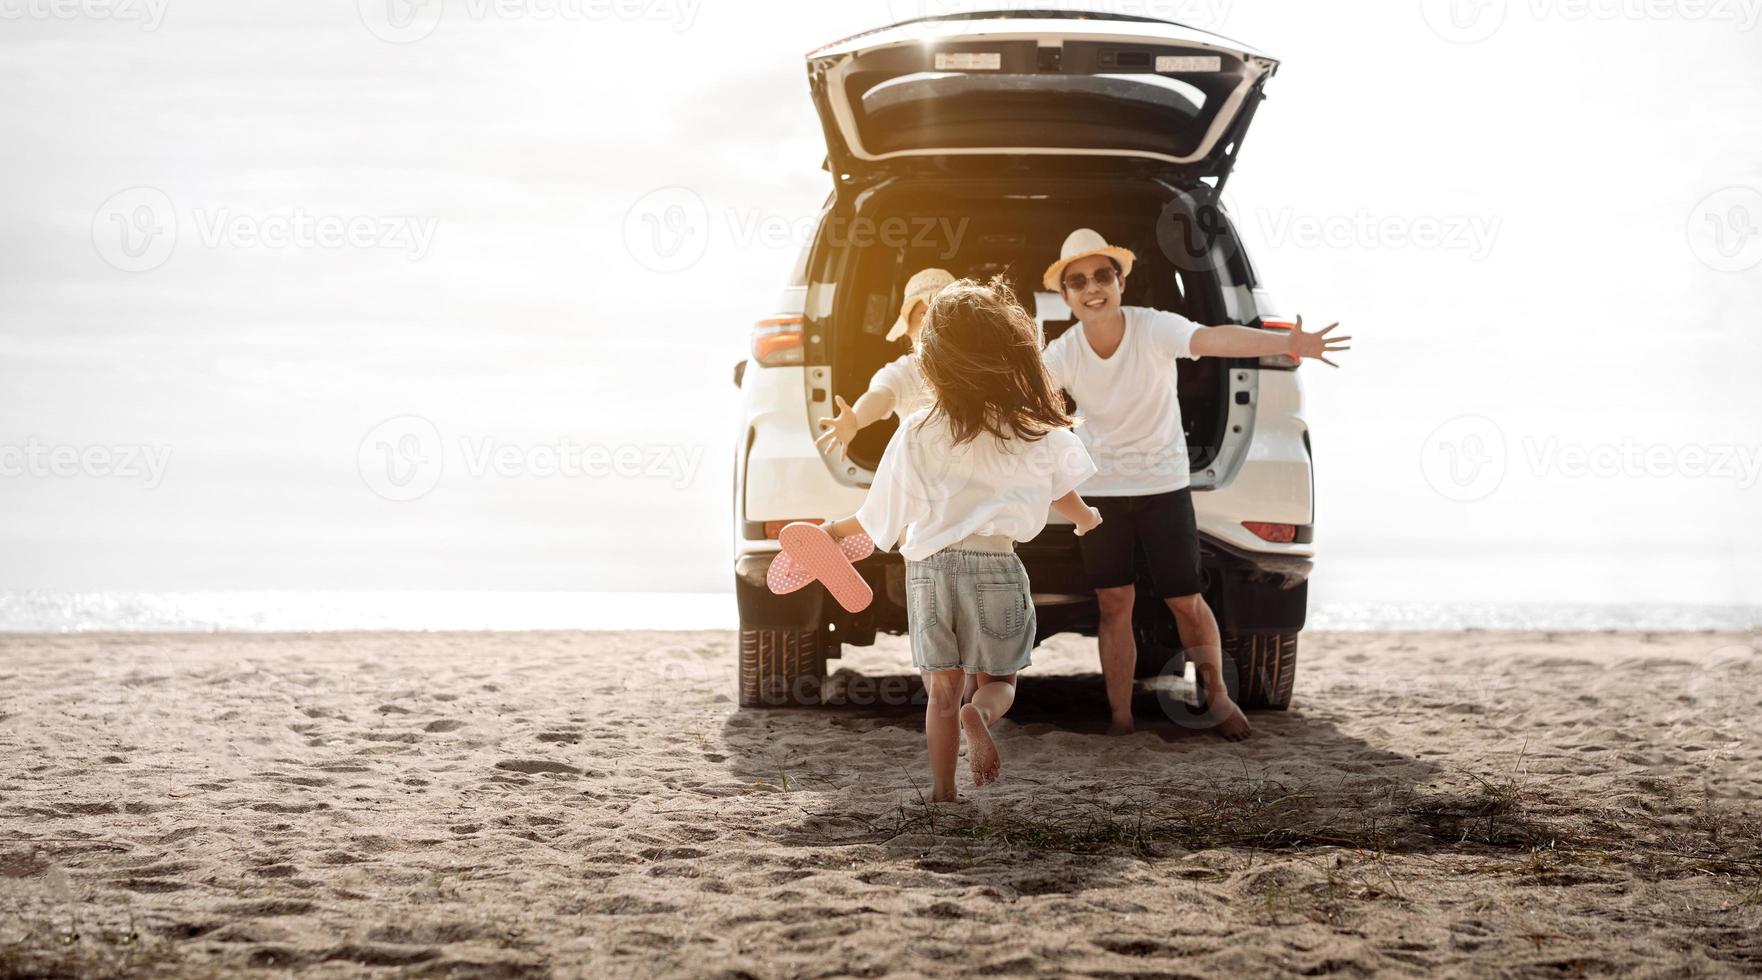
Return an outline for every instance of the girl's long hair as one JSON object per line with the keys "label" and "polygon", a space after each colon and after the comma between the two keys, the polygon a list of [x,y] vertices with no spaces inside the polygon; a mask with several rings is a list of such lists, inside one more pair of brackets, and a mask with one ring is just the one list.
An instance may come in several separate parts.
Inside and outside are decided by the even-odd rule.
{"label": "girl's long hair", "polygon": [[1071,427],[1074,423],[1043,362],[1035,324],[1000,275],[983,284],[966,278],[942,288],[930,304],[915,354],[920,370],[936,401],[931,417],[939,414],[950,422],[956,446],[970,442],[983,432],[1003,441],[1012,437],[1035,442],[1051,429]]}

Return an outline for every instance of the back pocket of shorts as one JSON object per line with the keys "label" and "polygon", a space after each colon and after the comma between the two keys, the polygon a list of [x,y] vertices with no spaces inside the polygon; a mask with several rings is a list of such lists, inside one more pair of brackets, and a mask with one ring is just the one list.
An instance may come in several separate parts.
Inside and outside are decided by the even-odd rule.
{"label": "back pocket of shorts", "polygon": [[1025,626],[1027,597],[1020,586],[1013,584],[989,584],[979,583],[975,588],[981,630],[987,635],[999,640],[1008,640],[1018,637]]}
{"label": "back pocket of shorts", "polygon": [[935,626],[937,622],[935,595],[936,580],[927,578],[908,582],[908,620],[910,630],[915,633]]}

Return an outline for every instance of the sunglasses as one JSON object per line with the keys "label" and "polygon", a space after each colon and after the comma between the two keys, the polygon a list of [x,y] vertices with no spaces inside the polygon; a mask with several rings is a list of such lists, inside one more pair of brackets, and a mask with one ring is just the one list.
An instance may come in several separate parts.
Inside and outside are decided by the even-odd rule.
{"label": "sunglasses", "polygon": [[1112,286],[1119,278],[1114,269],[1110,267],[1104,267],[1093,273],[1092,277],[1081,273],[1077,273],[1067,277],[1063,281],[1065,288],[1071,291],[1080,292],[1084,290],[1091,280],[1097,285],[1103,287]]}

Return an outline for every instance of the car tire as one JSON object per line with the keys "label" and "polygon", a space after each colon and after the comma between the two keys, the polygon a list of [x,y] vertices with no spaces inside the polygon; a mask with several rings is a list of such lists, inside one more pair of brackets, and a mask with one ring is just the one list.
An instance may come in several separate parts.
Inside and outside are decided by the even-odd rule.
{"label": "car tire", "polygon": [[1294,631],[1226,633],[1223,639],[1226,660],[1234,660],[1238,681],[1238,705],[1245,710],[1287,710],[1292,700],[1298,649],[1298,633]]}
{"label": "car tire", "polygon": [[739,706],[743,709],[811,706],[820,704],[822,684],[826,674],[826,651],[816,630],[763,629],[744,627],[740,631],[738,678]]}

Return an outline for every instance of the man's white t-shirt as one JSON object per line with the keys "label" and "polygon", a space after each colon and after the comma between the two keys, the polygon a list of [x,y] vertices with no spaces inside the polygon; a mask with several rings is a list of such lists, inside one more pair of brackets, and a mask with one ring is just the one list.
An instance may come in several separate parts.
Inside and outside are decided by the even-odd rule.
{"label": "man's white t-shirt", "polygon": [[1084,324],[1076,324],[1049,345],[1043,355],[1055,383],[1069,391],[1076,401],[1081,423],[1076,429],[1098,467],[1098,474],[1080,488],[1085,497],[1147,496],[1181,489],[1190,486],[1189,458],[1177,392],[1177,358],[1192,358],[1191,339],[1203,327],[1178,314],[1141,307],[1122,307],[1127,327],[1120,346],[1108,359],[1100,358],[1086,338]]}
{"label": "man's white t-shirt", "polygon": [[893,413],[903,420],[922,407],[928,407],[931,400],[914,357],[908,353],[883,366],[873,377],[869,386],[870,390],[879,389],[889,391],[895,398]]}
{"label": "man's white t-shirt", "polygon": [[855,516],[877,547],[889,551],[904,536],[898,551],[909,560],[921,560],[972,535],[1006,535],[1018,542],[1032,540],[1046,525],[1051,502],[1064,496],[1095,473],[1095,467],[1077,435],[1066,429],[1053,429],[1034,442],[1018,439],[998,440],[986,432],[956,448],[948,421],[925,408],[914,413],[901,424],[886,449],[865,502]]}

